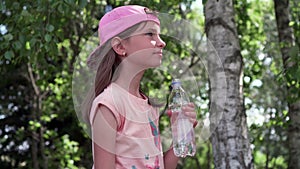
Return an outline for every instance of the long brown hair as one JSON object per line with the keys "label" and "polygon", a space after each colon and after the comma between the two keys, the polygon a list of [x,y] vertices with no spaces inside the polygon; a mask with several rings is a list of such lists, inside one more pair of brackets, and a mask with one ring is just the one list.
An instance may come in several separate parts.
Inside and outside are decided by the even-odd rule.
{"label": "long brown hair", "polygon": [[[121,62],[121,58],[120,57],[113,49],[111,45],[111,40],[108,40],[100,49],[96,54],[99,61],[97,68],[94,84],[94,88],[91,88],[86,97],[86,98],[83,103],[81,109],[82,107],[83,118],[86,122],[89,126],[90,124],[89,117],[93,101],[97,96],[103,92],[105,88],[110,85],[111,82],[116,70]],[[127,29],[118,35],[117,36],[125,40],[130,37],[133,33],[135,31],[141,26],[145,26],[147,22],[141,22]]]}

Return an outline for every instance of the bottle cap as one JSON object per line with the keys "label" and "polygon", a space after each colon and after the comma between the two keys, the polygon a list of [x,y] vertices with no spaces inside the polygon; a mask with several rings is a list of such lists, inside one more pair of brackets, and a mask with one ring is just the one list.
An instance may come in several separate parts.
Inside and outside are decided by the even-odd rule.
{"label": "bottle cap", "polygon": [[178,87],[181,86],[181,82],[180,79],[173,79],[171,84],[173,88],[174,87]]}

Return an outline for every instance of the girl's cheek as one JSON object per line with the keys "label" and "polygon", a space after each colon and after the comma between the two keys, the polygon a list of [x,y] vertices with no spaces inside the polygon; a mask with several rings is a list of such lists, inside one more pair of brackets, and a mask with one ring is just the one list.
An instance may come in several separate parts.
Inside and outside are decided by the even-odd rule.
{"label": "girl's cheek", "polygon": [[156,45],[156,41],[152,40],[150,43],[154,46]]}

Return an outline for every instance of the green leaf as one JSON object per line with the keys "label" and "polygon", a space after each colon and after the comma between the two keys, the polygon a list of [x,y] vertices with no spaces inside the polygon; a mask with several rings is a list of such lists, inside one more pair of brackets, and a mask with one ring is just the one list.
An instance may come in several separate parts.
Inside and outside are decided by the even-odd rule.
{"label": "green leaf", "polygon": [[36,38],[32,38],[30,41],[30,46],[34,46],[35,45],[37,41]]}
{"label": "green leaf", "polygon": [[20,7],[20,3],[18,2],[14,2],[13,5],[14,9],[18,10]]}
{"label": "green leaf", "polygon": [[21,34],[20,36],[19,34],[19,39],[20,43],[25,43],[25,36]]}
{"label": "green leaf", "polygon": [[58,6],[58,10],[60,13],[64,13],[64,9],[62,4],[59,4]]}
{"label": "green leaf", "polygon": [[4,55],[7,60],[11,60],[14,56],[14,52],[12,51],[6,51]]}
{"label": "green leaf", "polygon": [[289,53],[291,57],[296,58],[298,56],[299,52],[299,48],[296,44],[295,46],[291,47]]}
{"label": "green leaf", "polygon": [[27,18],[31,17],[31,14],[26,10],[22,10],[21,15],[22,16],[25,18]]}
{"label": "green leaf", "polygon": [[19,50],[22,48],[22,45],[20,41],[17,41],[13,43],[13,45],[14,49]]}
{"label": "green leaf", "polygon": [[78,4],[81,9],[85,7],[87,4],[87,0],[79,0]]}
{"label": "green leaf", "polygon": [[50,42],[52,40],[52,36],[50,34],[46,34],[45,36],[45,40],[46,42]]}
{"label": "green leaf", "polygon": [[64,0],[65,2],[71,5],[73,5],[75,3],[74,0]]}
{"label": "green leaf", "polygon": [[25,47],[28,51],[29,50],[31,49],[30,45],[31,47],[30,43],[31,44],[30,42],[26,42]]}
{"label": "green leaf", "polygon": [[9,34],[4,35],[4,39],[7,41],[11,41],[13,39],[13,35],[9,33]]}
{"label": "green leaf", "polygon": [[5,11],[6,9],[6,7],[5,2],[4,4],[1,0],[0,7],[0,11]]}
{"label": "green leaf", "polygon": [[52,32],[54,30],[54,26],[50,24],[46,26],[46,30],[49,32]]}

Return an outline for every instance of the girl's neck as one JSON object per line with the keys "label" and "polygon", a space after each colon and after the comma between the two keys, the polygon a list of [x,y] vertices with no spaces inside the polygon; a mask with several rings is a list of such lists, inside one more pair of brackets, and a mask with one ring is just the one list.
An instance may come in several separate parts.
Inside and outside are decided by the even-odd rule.
{"label": "girl's neck", "polygon": [[130,76],[132,75],[128,73],[126,74],[125,75],[121,73],[119,77],[119,78],[116,79],[115,83],[119,85],[121,87],[126,90],[131,94],[137,97],[142,98],[143,98],[140,93],[140,83],[144,73],[144,71],[140,72],[134,76]]}

